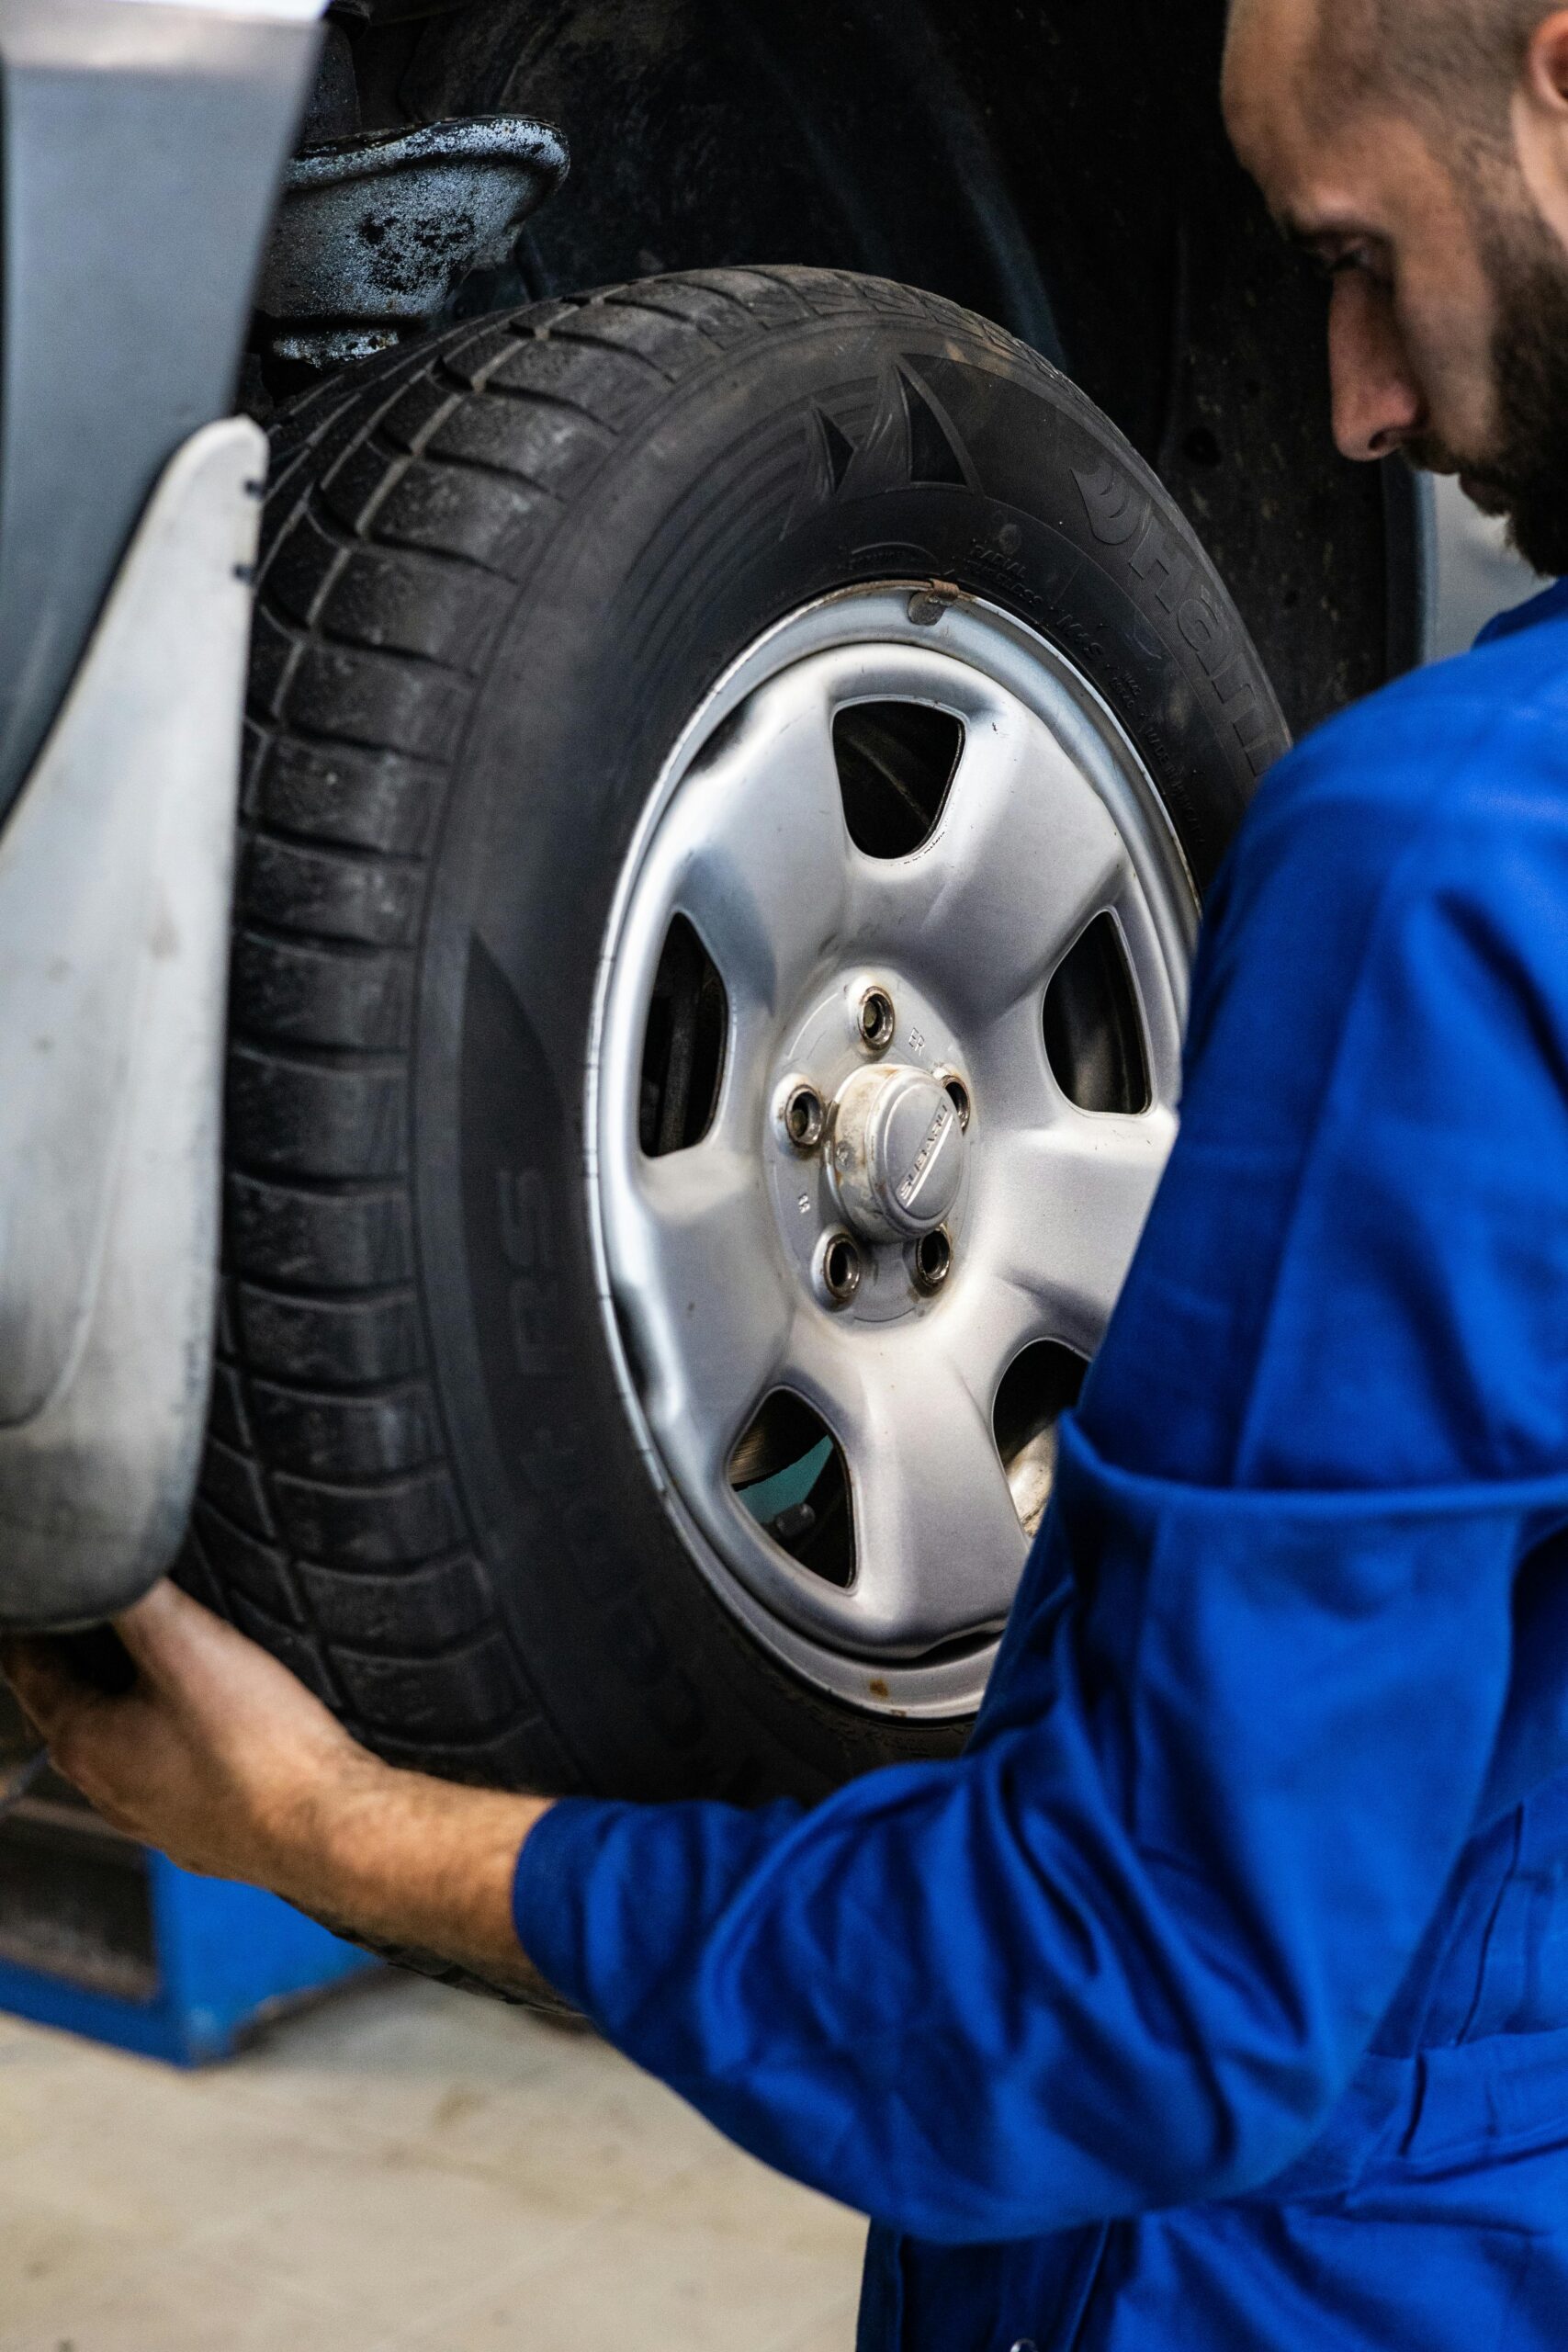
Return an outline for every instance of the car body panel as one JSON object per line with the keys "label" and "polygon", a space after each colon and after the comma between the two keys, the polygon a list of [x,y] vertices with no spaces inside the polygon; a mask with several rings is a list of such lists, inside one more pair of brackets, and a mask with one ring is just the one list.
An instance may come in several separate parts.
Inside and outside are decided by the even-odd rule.
{"label": "car body panel", "polygon": [[212,1354],[222,1027],[239,750],[265,436],[231,411],[253,286],[319,40],[296,1],[268,0],[245,14],[153,0],[0,0],[0,220],[5,310],[0,397],[0,1624],[92,1623],[138,1596],[174,1555],[194,1483]]}

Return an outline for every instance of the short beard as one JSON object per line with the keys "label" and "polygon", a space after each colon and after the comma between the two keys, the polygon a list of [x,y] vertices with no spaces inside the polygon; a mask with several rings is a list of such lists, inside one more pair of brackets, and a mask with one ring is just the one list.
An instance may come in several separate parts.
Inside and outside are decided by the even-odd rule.
{"label": "short beard", "polygon": [[1482,223],[1483,252],[1500,300],[1494,359],[1501,428],[1494,450],[1475,462],[1427,437],[1412,444],[1405,454],[1422,469],[1463,476],[1465,487],[1483,512],[1506,520],[1510,540],[1526,563],[1539,573],[1554,577],[1568,573],[1568,255],[1533,211],[1524,216],[1512,207]]}

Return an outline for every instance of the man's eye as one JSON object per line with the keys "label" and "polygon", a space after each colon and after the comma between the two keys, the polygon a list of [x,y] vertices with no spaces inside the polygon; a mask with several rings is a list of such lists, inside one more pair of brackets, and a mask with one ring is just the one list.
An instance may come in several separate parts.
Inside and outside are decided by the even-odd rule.
{"label": "man's eye", "polygon": [[1335,254],[1323,256],[1322,266],[1325,275],[1330,281],[1349,277],[1359,277],[1381,288],[1391,291],[1394,281],[1386,257],[1373,249],[1362,246],[1350,248]]}

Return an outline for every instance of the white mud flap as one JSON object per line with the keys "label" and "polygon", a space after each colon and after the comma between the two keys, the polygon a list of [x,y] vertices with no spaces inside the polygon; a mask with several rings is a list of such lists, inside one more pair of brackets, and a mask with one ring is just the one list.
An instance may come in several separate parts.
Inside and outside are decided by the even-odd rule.
{"label": "white mud flap", "polygon": [[195,1480],[210,1371],[218,1234],[221,1067],[240,737],[265,438],[248,421],[211,424],[181,447],[164,473],[121,566],[70,695],[0,839],[0,1625],[60,1627],[96,1622],[138,1597],[168,1565],[180,1539]]}

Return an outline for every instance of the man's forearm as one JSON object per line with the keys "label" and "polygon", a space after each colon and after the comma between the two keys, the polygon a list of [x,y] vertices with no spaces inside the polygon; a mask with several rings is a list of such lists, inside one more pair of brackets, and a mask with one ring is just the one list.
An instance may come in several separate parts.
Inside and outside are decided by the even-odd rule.
{"label": "man's forearm", "polygon": [[42,1640],[0,1644],[0,1661],[60,1769],[113,1824],[196,1871],[265,1885],[316,1917],[370,1941],[434,1954],[523,1994],[547,1991],[518,1948],[512,1915],[513,1881],[520,1847],[548,1806],[544,1800],[461,1787],[388,1766],[359,1746],[300,1683],[243,1635],[166,1584],[118,1623],[132,1671],[129,1688],[112,1696],[82,1679],[68,1650]]}
{"label": "man's forearm", "polygon": [[549,1801],[461,1787],[367,1760],[361,1772],[330,1785],[304,1808],[296,1832],[284,1845],[276,1872],[277,1891],[299,1906],[375,1942],[436,1953],[492,1982],[521,1992],[548,1992],[517,1943],[512,1908],[513,1883],[521,1845],[547,1808]]}

